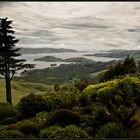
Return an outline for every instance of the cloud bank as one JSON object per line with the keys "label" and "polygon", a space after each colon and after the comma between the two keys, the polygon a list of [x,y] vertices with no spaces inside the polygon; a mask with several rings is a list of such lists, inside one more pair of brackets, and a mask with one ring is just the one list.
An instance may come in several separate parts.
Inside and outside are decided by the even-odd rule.
{"label": "cloud bank", "polygon": [[8,17],[13,20],[13,25],[16,32],[15,34],[20,40],[18,44],[19,47],[43,47],[66,48],[70,48],[80,50],[88,50],[90,51],[116,49],[140,49],[140,17],[139,19],[140,11],[140,2],[0,2],[0,5],[1,17]]}

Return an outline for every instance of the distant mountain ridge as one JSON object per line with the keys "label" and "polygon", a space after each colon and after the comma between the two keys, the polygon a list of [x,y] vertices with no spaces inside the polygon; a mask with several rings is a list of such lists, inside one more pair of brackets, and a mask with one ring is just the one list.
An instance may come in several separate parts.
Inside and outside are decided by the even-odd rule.
{"label": "distant mountain ridge", "polygon": [[128,56],[126,55],[130,55],[134,57],[135,58],[137,58],[137,61],[139,57],[140,59],[140,50],[127,50],[119,49],[121,50],[118,49],[116,50],[110,50],[106,52],[91,54],[87,54],[83,56],[92,56],[103,57],[118,58],[124,58]]}
{"label": "distant mountain ridge", "polygon": [[21,48],[20,51],[22,54],[32,54],[45,53],[57,53],[70,52],[77,52],[77,51],[73,49],[68,49],[60,48],[56,49],[58,48]]}

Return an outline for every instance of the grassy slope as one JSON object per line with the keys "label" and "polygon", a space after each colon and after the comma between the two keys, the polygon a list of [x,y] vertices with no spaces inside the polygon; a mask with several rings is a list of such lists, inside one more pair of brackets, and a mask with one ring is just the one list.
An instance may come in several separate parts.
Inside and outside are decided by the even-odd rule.
{"label": "grassy slope", "polygon": [[[20,81],[12,81],[11,85],[12,89],[12,96],[13,104],[17,104],[21,98],[22,97],[27,95],[31,93],[31,92],[36,93],[44,93],[50,90],[50,88],[51,88],[53,87],[44,84],[38,83],[31,83],[25,82],[27,83]],[[5,82],[4,80],[0,80],[0,102],[4,102],[6,101],[5,88]]]}

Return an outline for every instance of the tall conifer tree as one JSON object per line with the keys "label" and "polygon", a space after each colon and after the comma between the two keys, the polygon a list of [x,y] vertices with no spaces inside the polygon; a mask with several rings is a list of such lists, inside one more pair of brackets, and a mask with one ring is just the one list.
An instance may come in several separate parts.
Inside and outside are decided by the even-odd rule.
{"label": "tall conifer tree", "polygon": [[8,18],[0,18],[0,74],[4,76],[6,84],[6,98],[7,102],[8,102],[12,105],[11,87],[11,81],[16,71],[25,68],[32,68],[35,66],[32,64],[25,64],[23,63],[27,60],[23,59],[17,59],[15,58],[21,55],[21,53],[19,53],[20,48],[16,48],[15,45],[19,41],[13,34],[15,33],[11,26],[12,22],[11,20],[8,20]]}

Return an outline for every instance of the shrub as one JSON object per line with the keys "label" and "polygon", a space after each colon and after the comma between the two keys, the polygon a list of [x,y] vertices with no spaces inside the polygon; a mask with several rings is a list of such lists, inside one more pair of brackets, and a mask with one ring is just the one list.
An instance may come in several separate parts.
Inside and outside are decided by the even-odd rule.
{"label": "shrub", "polygon": [[114,122],[110,122],[106,124],[101,127],[100,128],[97,133],[96,136],[96,138],[122,138],[126,137],[126,134],[123,128],[120,124]]}
{"label": "shrub", "polygon": [[56,92],[60,90],[60,86],[57,82],[56,84],[55,82],[54,89]]}
{"label": "shrub", "polygon": [[24,135],[20,132],[17,130],[3,130],[1,131],[0,132],[0,138],[24,138]]}
{"label": "shrub", "polygon": [[65,126],[67,127],[59,129],[55,130],[52,134],[51,132],[50,138],[89,138],[88,134],[83,130],[79,127],[78,127],[75,125],[68,125],[70,126]]}
{"label": "shrub", "polygon": [[36,95],[31,93],[31,94],[28,95],[28,96],[21,98],[20,102],[18,104],[18,109],[21,115],[20,117],[26,118],[27,117],[31,117],[35,115],[39,112],[43,111],[48,110],[47,104],[46,102],[41,95]]}
{"label": "shrub", "polygon": [[94,126],[93,125],[95,122],[95,117],[90,115],[81,115],[80,118],[80,126],[84,128],[86,128],[90,126]]}
{"label": "shrub", "polygon": [[44,138],[49,138],[50,137],[52,133],[55,133],[53,132],[59,129],[63,129],[61,127],[57,125],[52,125],[54,126],[51,126],[47,128],[41,130],[39,134],[39,137]]}
{"label": "shrub", "polygon": [[79,81],[81,80],[77,81],[75,81],[74,86],[80,90],[81,91],[82,91],[88,86],[89,82],[86,80]]}
{"label": "shrub", "polygon": [[45,122],[48,118],[48,114],[49,116],[48,112],[45,111],[37,113],[35,118],[38,122],[39,124]]}
{"label": "shrub", "polygon": [[26,121],[22,123],[21,123],[18,129],[18,130],[24,134],[25,135],[33,135],[37,136],[39,132],[39,127],[31,122],[30,121]]}
{"label": "shrub", "polygon": [[3,125],[1,124],[6,125],[7,125],[17,122],[17,116],[15,117],[8,117],[4,119],[3,118],[0,122],[0,125]]}
{"label": "shrub", "polygon": [[78,124],[80,119],[79,115],[76,113],[72,111],[65,109],[62,109],[55,111],[46,122],[45,125],[45,126],[49,126],[57,123],[62,125],[63,126],[71,124]]}
{"label": "shrub", "polygon": [[80,104],[80,106],[84,107],[88,105],[89,101],[88,103],[88,96],[86,95],[82,95],[79,100]]}
{"label": "shrub", "polygon": [[15,117],[17,114],[16,110],[8,103],[0,103],[0,120],[10,117]]}

